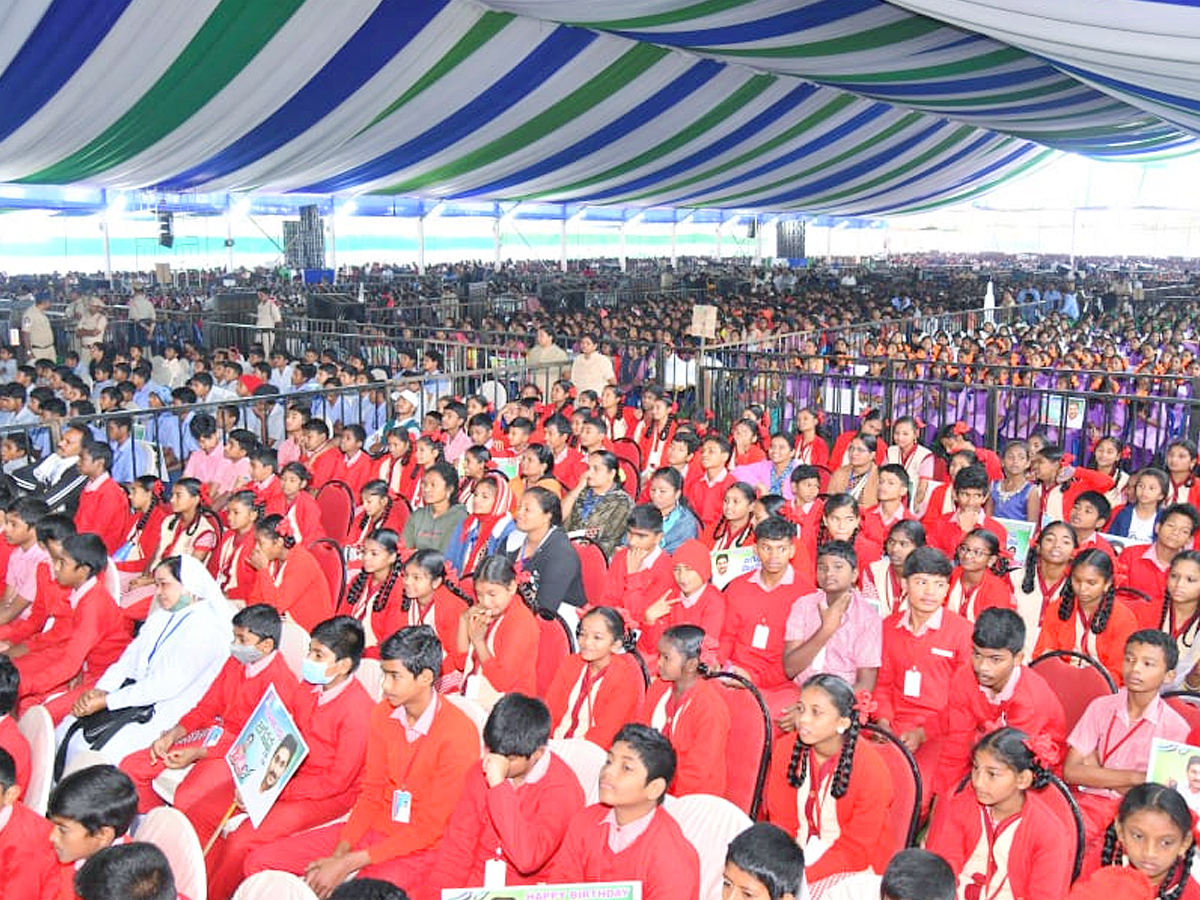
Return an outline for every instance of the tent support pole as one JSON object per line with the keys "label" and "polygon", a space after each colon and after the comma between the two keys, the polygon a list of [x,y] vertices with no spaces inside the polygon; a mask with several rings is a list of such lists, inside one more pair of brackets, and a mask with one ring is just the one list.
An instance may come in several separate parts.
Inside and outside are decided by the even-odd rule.
{"label": "tent support pole", "polygon": [[564,217],[561,221],[560,226],[560,269],[563,273],[568,271],[567,229],[567,221],[564,210]]}
{"label": "tent support pole", "polygon": [[417,224],[418,251],[417,262],[418,274],[424,277],[426,268],[425,261],[425,215],[418,217]]}

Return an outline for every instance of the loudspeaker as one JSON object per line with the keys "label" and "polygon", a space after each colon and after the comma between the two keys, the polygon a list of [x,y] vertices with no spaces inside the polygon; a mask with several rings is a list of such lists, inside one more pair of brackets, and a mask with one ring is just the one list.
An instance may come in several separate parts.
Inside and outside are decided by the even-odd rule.
{"label": "loudspeaker", "polygon": [[173,231],[173,214],[169,212],[158,212],[159,244],[164,247],[171,248],[174,240]]}

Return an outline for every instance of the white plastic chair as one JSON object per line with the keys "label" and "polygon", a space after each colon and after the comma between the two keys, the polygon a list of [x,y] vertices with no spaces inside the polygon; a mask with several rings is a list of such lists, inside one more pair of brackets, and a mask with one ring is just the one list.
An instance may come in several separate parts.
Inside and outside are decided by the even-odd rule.
{"label": "white plastic chair", "polygon": [[567,739],[551,739],[548,743],[549,749],[563,760],[575,774],[585,794],[586,803],[590,805],[599,802],[598,783],[600,772],[606,762],[607,754],[605,750],[592,742],[581,738],[569,738]]}
{"label": "white plastic chair", "polygon": [[674,817],[688,840],[696,850],[700,859],[700,900],[720,900],[722,893],[722,882],[724,862],[729,842],[753,823],[738,806],[720,797],[704,794],[679,797],[667,796],[665,803],[665,810]]}
{"label": "white plastic chair", "polygon": [[55,753],[54,725],[51,716],[44,706],[30,707],[19,719],[18,730],[29,743],[31,755],[31,770],[28,781],[28,789],[23,799],[25,805],[40,815],[45,815],[52,784]]}
{"label": "white plastic chair", "polygon": [[63,777],[84,769],[100,765],[109,765],[111,761],[101,752],[86,748],[73,754],[64,767]]}
{"label": "white plastic chair", "polygon": [[155,844],[163,851],[172,869],[178,892],[194,900],[207,900],[207,882],[204,858],[200,842],[190,822],[184,814],[172,807],[158,807],[146,814],[134,836],[139,841]]}
{"label": "white plastic chair", "polygon": [[166,802],[173,805],[176,791],[193,768],[193,764],[185,767],[176,769],[164,769],[151,783],[153,790]]}
{"label": "white plastic chair", "polygon": [[479,735],[481,754],[484,748],[483,739],[483,732],[489,713],[477,702],[458,693],[442,694],[440,698],[448,701],[466,714],[476,726]]}
{"label": "white plastic chair", "polygon": [[298,624],[289,618],[284,616],[282,623],[281,639],[279,649],[285,661],[295,674],[300,678],[303,661],[308,652],[310,639],[309,634]]}
{"label": "white plastic chair", "polygon": [[317,900],[317,896],[299,876],[279,871],[263,871],[251,876],[242,883],[233,896],[233,900]]}
{"label": "white plastic chair", "polygon": [[382,691],[383,675],[380,660],[372,658],[362,658],[355,674],[364,688],[376,703],[383,699]]}
{"label": "white plastic chair", "polygon": [[508,403],[508,391],[506,387],[498,381],[494,380],[490,380],[482,383],[479,387],[478,394],[484,397],[492,403],[495,410],[499,411]]}

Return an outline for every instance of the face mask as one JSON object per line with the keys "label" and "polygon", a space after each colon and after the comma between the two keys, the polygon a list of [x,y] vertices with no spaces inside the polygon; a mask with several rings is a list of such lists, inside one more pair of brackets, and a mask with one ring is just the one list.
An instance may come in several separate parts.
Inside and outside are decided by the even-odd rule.
{"label": "face mask", "polygon": [[176,613],[180,612],[191,606],[195,601],[195,597],[186,590],[181,592],[180,596],[175,606],[171,608],[170,613]]}
{"label": "face mask", "polygon": [[302,680],[310,684],[323,686],[329,683],[334,679],[327,673],[325,666],[316,661],[307,658],[303,660],[301,675]]}
{"label": "face mask", "polygon": [[238,662],[246,666],[252,665],[262,659],[264,655],[257,645],[250,645],[234,642],[231,646],[230,653],[233,658]]}

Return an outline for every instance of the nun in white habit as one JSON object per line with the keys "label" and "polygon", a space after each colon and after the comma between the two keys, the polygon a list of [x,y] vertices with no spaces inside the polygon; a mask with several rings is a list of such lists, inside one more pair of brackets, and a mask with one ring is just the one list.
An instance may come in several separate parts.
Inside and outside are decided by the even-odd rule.
{"label": "nun in white habit", "polygon": [[85,749],[99,750],[114,766],[130,753],[145,748],[195,706],[213,682],[230,654],[233,610],[203,563],[189,555],[165,558],[153,572],[156,601],[137,637],[131,642],[119,659],[101,676],[95,688],[83,694],[57,729],[56,738],[69,741],[67,748],[60,748],[60,760],[70,767],[71,757]]}

